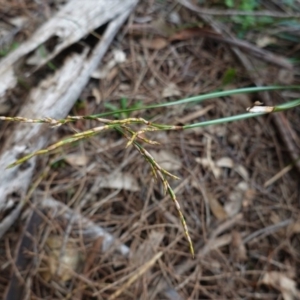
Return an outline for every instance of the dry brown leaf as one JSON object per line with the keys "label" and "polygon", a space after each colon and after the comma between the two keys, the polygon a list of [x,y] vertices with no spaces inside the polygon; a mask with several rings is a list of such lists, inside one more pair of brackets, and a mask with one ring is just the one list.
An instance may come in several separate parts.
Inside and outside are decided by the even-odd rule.
{"label": "dry brown leaf", "polygon": [[232,233],[231,250],[231,254],[233,259],[237,261],[243,261],[247,260],[247,251],[244,243],[243,242],[241,235],[239,232],[234,230]]}
{"label": "dry brown leaf", "polygon": [[241,142],[242,138],[243,137],[239,134],[233,134],[228,136],[228,141],[231,143],[229,144],[235,145],[239,144]]}
{"label": "dry brown leaf", "polygon": [[16,27],[21,27],[26,24],[27,21],[28,23],[29,17],[27,16],[17,16],[13,18],[11,18],[9,19],[9,23],[12,24]]}
{"label": "dry brown leaf", "polygon": [[298,220],[289,225],[287,232],[291,235],[295,234],[299,234],[300,232],[300,221],[298,218]]}
{"label": "dry brown leaf", "polygon": [[64,158],[65,161],[72,166],[77,167],[82,166],[86,166],[89,161],[89,157],[88,156],[77,153],[73,153],[75,154],[67,154]]}
{"label": "dry brown leaf", "polygon": [[210,162],[209,159],[205,158],[196,158],[195,161],[200,164],[205,168],[209,167],[210,166]]}
{"label": "dry brown leaf", "polygon": [[277,39],[273,37],[269,36],[261,36],[256,40],[256,44],[259,48],[263,48],[271,44],[275,44],[277,41]]}
{"label": "dry brown leaf", "polygon": [[102,99],[101,94],[98,88],[93,88],[92,90],[92,94],[96,101],[96,104],[100,104]]}
{"label": "dry brown leaf", "polygon": [[[283,221],[281,219],[280,217],[275,211],[271,211],[270,218],[270,220],[274,225],[279,223]],[[285,237],[286,233],[286,228],[282,228],[278,230],[277,233],[278,234],[282,237]]]}
{"label": "dry brown leaf", "polygon": [[140,42],[144,47],[155,50],[160,50],[166,47],[169,43],[166,39],[161,37],[156,37],[158,38],[148,39],[141,39]]}
{"label": "dry brown leaf", "polygon": [[249,176],[248,172],[244,166],[240,165],[235,165],[232,159],[228,157],[225,157],[221,158],[215,162],[209,157],[207,158],[196,158],[196,162],[200,163],[203,167],[210,168],[214,175],[217,180],[221,175],[222,171],[221,167],[222,168],[230,168],[237,172],[245,181],[249,181]]}
{"label": "dry brown leaf", "polygon": [[112,59],[105,64],[105,65],[100,68],[96,70],[92,73],[91,77],[95,79],[104,79],[105,77],[107,80],[109,75],[110,77],[110,79],[114,77],[115,77],[116,74],[115,74],[118,70],[119,69],[115,68],[118,64],[124,63],[126,60],[126,53],[122,51],[117,49],[113,51],[113,55]]}
{"label": "dry brown leaf", "polygon": [[252,204],[256,194],[256,191],[252,189],[247,189],[247,190],[244,195],[244,199],[242,205],[243,203],[243,207],[248,207]]}
{"label": "dry brown leaf", "polygon": [[245,167],[241,165],[236,165],[234,168],[235,171],[246,181],[250,180],[249,179],[249,174]]}
{"label": "dry brown leaf", "polygon": [[207,244],[206,244],[200,252],[203,256],[210,252],[219,248],[227,245],[230,244],[232,238],[231,234],[223,234],[223,235],[217,238],[212,239],[208,240]]}
{"label": "dry brown leaf", "polygon": [[179,31],[174,34],[169,38],[171,42],[172,41],[179,41],[191,39],[195,37],[204,37],[202,36],[206,33],[209,33],[213,35],[218,35],[211,31],[199,27],[196,27],[192,28],[187,28]]}
{"label": "dry brown leaf", "polygon": [[162,93],[162,97],[165,98],[175,96],[180,96],[181,94],[181,93],[178,88],[176,84],[171,82],[163,89]]}
{"label": "dry brown leaf", "polygon": [[158,252],[158,248],[164,236],[164,234],[160,232],[155,231],[151,231],[151,232],[147,240],[146,240],[141,244],[140,244],[138,248],[131,257],[131,261],[134,265],[138,266],[143,264],[147,262],[154,254]]}
{"label": "dry brown leaf", "polygon": [[237,214],[241,210],[244,198],[245,192],[246,192],[248,188],[248,184],[245,182],[240,182],[235,188],[229,195],[228,200],[225,204],[224,207],[224,209],[229,217],[231,217]]}
{"label": "dry brown leaf", "polygon": [[271,286],[281,292],[284,300],[296,300],[300,298],[300,294],[297,288],[296,282],[288,277],[283,273],[275,271],[273,271],[265,274],[262,280],[263,284]]}
{"label": "dry brown leaf", "polygon": [[158,17],[153,20],[153,22],[151,22],[151,26],[154,30],[154,32],[158,33],[163,36],[168,37],[172,34],[173,34],[173,30],[174,31],[172,27],[169,26],[171,25],[167,23],[165,18],[163,17]]}
{"label": "dry brown leaf", "polygon": [[122,83],[118,86],[119,91],[129,91],[131,88],[132,87],[128,84]]}
{"label": "dry brown leaf", "polygon": [[101,180],[99,184],[99,187],[103,188],[122,189],[132,191],[139,191],[139,186],[136,179],[130,174],[128,173],[120,173],[122,172],[115,174],[114,173],[109,175],[102,176]]}
{"label": "dry brown leaf", "polygon": [[221,168],[217,167],[213,160],[209,158],[195,158],[196,162],[200,164],[205,168],[210,168],[214,175],[217,180],[220,176],[222,171],[221,172]]}
{"label": "dry brown leaf", "polygon": [[173,153],[165,150],[161,150],[159,151],[149,151],[150,153],[160,166],[166,170],[171,171],[178,170],[182,168],[182,166],[180,158],[176,157]]}
{"label": "dry brown leaf", "polygon": [[117,76],[119,72],[119,68],[117,67],[113,67],[108,73],[106,77],[104,78],[109,82],[113,81],[113,79]]}
{"label": "dry brown leaf", "polygon": [[157,86],[157,82],[155,78],[153,77],[151,77],[148,81],[148,85],[151,87],[156,87]]}
{"label": "dry brown leaf", "polygon": [[61,249],[63,245],[63,238],[59,236],[55,236],[53,235],[48,238],[46,242],[47,247],[46,251],[47,255],[44,259],[45,269],[41,272],[41,276],[43,277],[45,281],[49,281],[51,278],[55,277],[59,278],[63,283],[73,278],[73,273],[78,271],[80,264],[83,260],[83,254],[79,252],[78,247],[75,241],[69,240],[66,244],[64,251],[61,254]]}
{"label": "dry brown leaf", "polygon": [[220,159],[216,161],[216,166],[218,167],[233,168],[234,164],[233,160],[231,158],[227,157],[224,157],[220,158]]}
{"label": "dry brown leaf", "polygon": [[213,214],[218,220],[222,220],[226,219],[228,215],[227,214],[223,207],[217,199],[212,195],[207,193],[207,196],[209,203],[210,208]]}

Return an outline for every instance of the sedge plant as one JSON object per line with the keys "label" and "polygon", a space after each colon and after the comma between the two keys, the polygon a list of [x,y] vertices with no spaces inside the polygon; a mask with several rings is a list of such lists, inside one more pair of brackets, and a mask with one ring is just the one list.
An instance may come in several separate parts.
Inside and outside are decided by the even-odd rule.
{"label": "sedge plant", "polygon": [[168,182],[168,178],[179,179],[160,166],[141,143],[156,145],[158,143],[144,137],[146,132],[160,131],[185,130],[193,128],[226,123],[259,116],[269,113],[274,113],[290,109],[300,105],[300,99],[293,100],[279,105],[266,107],[256,103],[253,107],[247,109],[248,112],[241,114],[197,123],[177,126],[179,125],[160,124],[151,122],[142,118],[127,118],[120,120],[115,120],[104,118],[110,115],[121,114],[129,115],[130,112],[138,110],[151,109],[195,102],[200,102],[218,97],[222,97],[240,93],[248,93],[287,89],[300,89],[300,86],[271,86],[267,87],[257,87],[245,88],[216,92],[175,101],[146,106],[142,106],[94,115],[78,116],[69,116],[64,119],[57,120],[52,118],[48,118],[30,119],[22,117],[14,117],[0,116],[0,120],[7,121],[33,123],[47,123],[53,126],[61,126],[67,123],[79,120],[93,120],[98,121],[101,125],[82,132],[76,133],[53,144],[45,148],[29,154],[8,165],[9,169],[25,162],[34,156],[50,153],[56,149],[65,145],[97,135],[104,131],[111,130],[115,130],[120,133],[128,140],[127,147],[132,145],[150,165],[154,177],[158,179],[162,182],[165,191],[170,197],[174,203],[182,225],[185,236],[188,242],[191,255],[194,257],[195,253],[192,240],[189,233],[188,227],[173,189]]}

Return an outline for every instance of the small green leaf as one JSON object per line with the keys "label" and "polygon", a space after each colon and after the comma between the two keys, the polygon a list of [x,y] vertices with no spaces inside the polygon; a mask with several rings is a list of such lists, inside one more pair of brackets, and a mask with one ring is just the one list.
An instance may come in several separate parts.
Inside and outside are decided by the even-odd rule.
{"label": "small green leaf", "polygon": [[[109,103],[105,103],[104,106],[105,108],[110,110],[112,112],[119,111],[119,109],[116,105]],[[116,118],[119,118],[120,117],[120,113],[117,113],[113,114]]]}
{"label": "small green leaf", "polygon": [[233,82],[236,77],[236,69],[232,68],[228,68],[230,69],[227,69],[223,76],[222,80],[222,84],[225,85],[227,85]]}
{"label": "small green leaf", "polygon": [[225,5],[229,8],[234,8],[234,1],[232,0],[225,0]]}
{"label": "small green leaf", "polygon": [[128,101],[128,99],[124,97],[120,99],[121,109],[127,109]]}

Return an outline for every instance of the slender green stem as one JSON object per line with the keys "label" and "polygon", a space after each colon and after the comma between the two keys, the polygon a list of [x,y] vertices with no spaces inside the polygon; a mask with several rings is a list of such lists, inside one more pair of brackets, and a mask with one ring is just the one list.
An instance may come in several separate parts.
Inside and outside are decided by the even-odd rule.
{"label": "slender green stem", "polygon": [[295,107],[300,106],[300,99],[295,99],[297,100],[290,101],[286,103],[285,103],[275,106],[273,112],[278,112],[290,109]]}
{"label": "slender green stem", "polygon": [[185,125],[183,127],[184,130],[193,128],[202,127],[213,125],[216,125],[230,122],[242,120],[259,116],[266,114],[264,113],[246,113],[244,114],[243,114],[232,116],[221,118],[218,119],[205,121],[197,123]]}
{"label": "slender green stem", "polygon": [[236,89],[234,90],[220,91],[207,94],[195,96],[179,100],[152,105],[135,108],[126,109],[118,110],[111,112],[107,112],[88,116],[84,116],[88,119],[93,119],[97,118],[116,114],[120,113],[124,113],[136,111],[156,108],[172,106],[176,105],[185,104],[196,102],[198,103],[209,99],[223,97],[232,95],[236,94],[247,93],[251,93],[267,91],[281,90],[290,89],[300,89],[300,86],[269,86],[265,87],[253,87]]}
{"label": "slender green stem", "polygon": [[[230,122],[242,120],[255,117],[260,116],[271,113],[269,112],[261,112],[257,113],[246,113],[233,116],[226,117],[213,120],[210,120],[202,122],[191,124],[185,125],[182,127],[184,130],[198,127],[203,127],[212,125],[216,125]],[[299,106],[300,106],[300,99],[299,99],[282,104],[273,107],[272,113],[276,112],[280,112],[286,110]]]}

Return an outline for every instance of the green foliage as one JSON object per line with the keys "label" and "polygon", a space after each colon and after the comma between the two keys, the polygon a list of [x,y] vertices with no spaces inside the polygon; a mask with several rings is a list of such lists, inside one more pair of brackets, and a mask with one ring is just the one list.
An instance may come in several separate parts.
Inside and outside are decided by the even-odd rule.
{"label": "green foliage", "polygon": [[286,28],[286,32],[282,30],[277,33],[273,34],[277,37],[281,39],[297,43],[299,43],[299,37],[296,33],[300,32],[300,25],[299,20],[283,20],[279,22],[278,21],[277,25],[282,28]]}
{"label": "green foliage", "polygon": [[293,7],[295,3],[295,0],[281,0],[283,4],[289,6],[289,7]]}
{"label": "green foliage", "polygon": [[[230,17],[230,21],[234,23],[237,26],[238,36],[241,37],[245,34],[246,31],[252,28],[256,28],[255,29],[263,27],[274,22],[274,19],[270,17],[266,16],[262,16],[258,17],[254,16],[237,16],[239,15]],[[251,12],[253,12],[259,8],[260,1],[256,0],[243,0],[239,1],[229,0],[225,0],[225,5],[230,9],[234,9],[242,11]]]}
{"label": "green foliage", "polygon": [[57,160],[52,163],[51,163],[50,167],[54,170],[63,169],[66,167],[66,161],[65,163],[64,159],[60,159],[58,160]]}
{"label": "green foliage", "polygon": [[84,109],[86,106],[86,101],[82,100],[83,99],[78,99],[75,104],[74,107],[76,110]]}
{"label": "green foliage", "polygon": [[117,111],[119,111],[120,108],[117,106],[108,102],[104,104],[104,107],[112,112],[115,112],[113,115],[114,117],[119,118],[121,113],[116,112]]}
{"label": "green foliage", "polygon": [[[137,101],[137,102],[130,106],[128,103],[128,99],[124,97],[120,99],[120,105],[118,106],[108,102],[104,104],[104,107],[112,112],[113,112],[113,116],[119,119],[125,119],[130,117],[132,111],[137,110],[142,107],[142,105],[141,101]],[[131,111],[127,111],[127,110],[131,110]]]}
{"label": "green foliage", "polygon": [[232,0],[225,0],[225,5],[229,8],[234,8],[234,1]]}
{"label": "green foliage", "polygon": [[227,69],[223,76],[222,81],[222,85],[224,86],[230,84],[235,80],[236,76],[236,69],[232,68],[228,68],[230,69]]}

